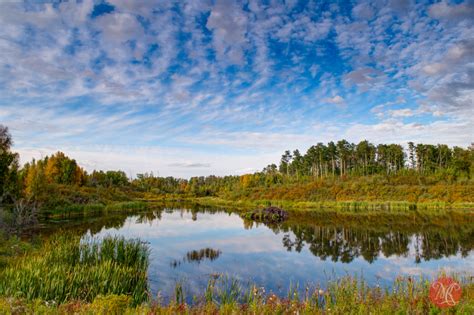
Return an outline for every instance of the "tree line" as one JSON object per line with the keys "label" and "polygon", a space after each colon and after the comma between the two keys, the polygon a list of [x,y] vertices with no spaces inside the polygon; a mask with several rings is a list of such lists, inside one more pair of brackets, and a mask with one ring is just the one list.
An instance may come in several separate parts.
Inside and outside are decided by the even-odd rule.
{"label": "tree line", "polygon": [[333,176],[385,174],[394,174],[404,170],[411,169],[421,174],[429,174],[438,171],[448,171],[456,175],[469,177],[473,166],[473,144],[467,149],[456,146],[452,148],[445,144],[432,145],[428,144],[416,144],[409,141],[407,151],[401,144],[373,144],[366,140],[362,141],[357,144],[351,143],[343,139],[337,142],[319,143],[310,147],[303,156],[298,149],[292,152],[288,150],[282,155],[278,169],[275,164],[267,166],[263,172],[272,173],[278,172],[287,176],[301,177],[306,176],[321,178]]}
{"label": "tree line", "polygon": [[113,189],[125,188],[140,192],[159,194],[186,194],[196,196],[213,196],[241,192],[250,189],[262,189],[289,184],[306,183],[327,178],[355,178],[375,175],[390,176],[405,174],[412,176],[429,176],[435,174],[441,179],[457,180],[461,178],[470,180],[474,174],[474,145],[467,148],[453,147],[443,144],[434,145],[409,142],[406,150],[401,144],[374,144],[366,140],[356,144],[343,140],[313,145],[303,154],[298,150],[284,152],[278,166],[274,164],[269,165],[259,172],[237,176],[203,176],[186,179],[156,176],[152,173],[137,174],[136,178],[130,178],[122,171],[93,171],[89,174],[73,159],[60,152],[38,160],[34,160],[20,167],[18,154],[14,153],[11,148],[13,142],[7,127],[0,126],[0,197],[7,201],[10,196],[23,196],[29,198],[54,194],[57,190],[51,190],[51,187],[77,187]]}

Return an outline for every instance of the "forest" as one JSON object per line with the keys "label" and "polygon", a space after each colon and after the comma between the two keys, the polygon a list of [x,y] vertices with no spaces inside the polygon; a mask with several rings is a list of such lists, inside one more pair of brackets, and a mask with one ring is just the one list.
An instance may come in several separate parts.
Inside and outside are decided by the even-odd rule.
{"label": "forest", "polygon": [[474,203],[472,193],[474,186],[474,145],[464,148],[456,146],[408,143],[405,148],[402,144],[374,144],[365,140],[355,144],[344,140],[313,145],[303,155],[298,149],[284,152],[278,164],[269,165],[259,172],[241,175],[194,177],[187,179],[154,176],[153,173],[137,174],[135,178],[129,178],[123,171],[115,170],[87,172],[73,159],[60,152],[38,160],[33,160],[20,167],[18,154],[12,151],[13,140],[6,126],[0,126],[0,194],[3,206],[20,202],[39,209],[52,210],[76,205],[103,204],[119,201],[130,201],[138,199],[215,197],[227,200],[278,200],[319,202],[360,201],[438,202],[455,203]]}

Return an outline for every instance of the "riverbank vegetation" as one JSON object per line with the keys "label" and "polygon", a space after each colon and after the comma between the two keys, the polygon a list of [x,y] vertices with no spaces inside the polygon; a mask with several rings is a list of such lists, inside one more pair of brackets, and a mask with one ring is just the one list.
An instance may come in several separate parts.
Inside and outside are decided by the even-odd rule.
{"label": "riverbank vegetation", "polygon": [[[246,287],[241,286],[237,281],[223,277],[223,280],[212,278],[201,296],[194,297],[194,303],[186,304],[182,289],[178,284],[174,299],[168,303],[162,303],[158,300],[146,302],[139,305],[134,305],[131,296],[112,294],[106,295],[99,295],[91,302],[80,300],[74,300],[64,303],[56,303],[39,299],[33,300],[0,297],[0,312],[7,314],[112,314],[349,314],[393,314],[395,309],[397,314],[442,314],[441,310],[432,304],[428,298],[429,282],[423,279],[403,278],[397,279],[390,290],[379,287],[370,287],[362,280],[350,277],[345,277],[329,283],[327,287],[311,286],[306,287],[302,293],[295,287],[288,290],[287,296],[278,296],[270,292],[266,292],[264,288],[253,285]],[[458,305],[449,309],[449,314],[472,314],[474,310],[474,283],[468,278],[457,278],[463,289],[461,300]]]}
{"label": "riverbank vegetation", "polygon": [[44,242],[38,251],[31,249],[24,255],[12,255],[9,260],[4,261],[4,266],[0,271],[0,296],[12,297],[29,301],[41,300],[56,304],[61,304],[71,301],[91,302],[98,296],[111,294],[126,295],[130,297],[130,305],[138,305],[147,300],[148,296],[147,270],[148,266],[148,248],[138,240],[126,240],[122,238],[107,237],[100,241],[91,239],[81,239],[66,233]]}
{"label": "riverbank vegetation", "polygon": [[[130,178],[122,171],[105,171],[95,170],[88,173],[73,159],[61,152],[27,163],[23,166],[19,166],[19,156],[11,150],[13,141],[6,127],[0,126],[0,211],[0,225],[4,226],[19,221],[35,221],[38,215],[49,215],[80,212],[137,209],[146,207],[137,201],[176,199],[186,199],[201,202],[214,202],[230,205],[274,205],[299,209],[321,209],[331,207],[337,209],[364,210],[395,209],[399,210],[473,208],[474,201],[474,146],[468,148],[452,147],[443,144],[433,145],[408,143],[406,149],[398,144],[375,144],[365,141],[355,144],[342,140],[325,144],[319,143],[310,147],[304,155],[297,150],[283,152],[279,165],[271,164],[259,172],[237,176],[211,176],[186,179],[153,176],[153,173],[137,174],[136,178]],[[21,203],[32,211],[24,211],[14,214],[14,210]]]}
{"label": "riverbank vegetation", "polygon": [[[174,294],[165,300],[151,294],[146,282],[148,259],[146,244],[136,240],[127,241],[120,238],[106,238],[102,241],[85,238],[81,243],[78,237],[61,233],[52,236],[27,242],[14,237],[0,240],[0,314],[7,314],[177,314],[230,314],[235,313],[256,314],[328,314],[363,313],[384,314],[396,309],[402,313],[417,314],[437,314],[441,311],[431,303],[428,297],[429,279],[413,278],[399,278],[388,288],[367,284],[364,279],[355,277],[329,278],[328,282],[309,285],[292,286],[276,293],[267,291],[260,286],[241,282],[222,275],[212,275],[206,287],[202,287],[199,295],[188,296],[185,283],[177,283]],[[397,213],[393,215],[341,213],[295,212],[285,221],[277,224],[263,223],[278,233],[284,234],[282,245],[290,251],[300,251],[304,244],[318,257],[344,262],[360,257],[372,263],[381,251],[385,257],[407,255],[411,248],[410,241],[416,234],[416,242],[412,245],[422,260],[437,259],[457,254],[466,255],[472,250],[472,219],[456,212],[442,213],[428,220],[418,213]],[[449,310],[451,314],[471,314],[474,309],[474,284],[472,275],[453,275],[462,285],[463,295],[459,305]],[[204,259],[215,259],[221,252],[217,249],[206,248],[187,253],[183,259],[189,262],[198,262]],[[167,207],[139,215],[135,220],[144,221],[161,216]],[[76,235],[82,235],[87,231],[98,231],[111,224],[103,221],[99,226],[92,226],[88,221]],[[116,212],[122,219],[113,224],[117,227],[124,226],[127,216],[120,212]]]}
{"label": "riverbank vegetation", "polygon": [[[393,309],[404,314],[437,314],[441,312],[428,298],[430,279],[398,277],[390,287],[370,286],[361,278],[348,276],[330,280],[326,283],[290,286],[285,295],[268,292],[262,287],[252,284],[245,284],[225,275],[213,275],[199,296],[186,296],[185,284],[177,283],[174,295],[165,301],[151,295],[146,281],[146,272],[148,265],[148,251],[146,245],[137,240],[125,240],[118,238],[106,238],[101,241],[94,240],[82,241],[73,236],[65,235],[34,244],[24,242],[18,239],[11,239],[8,244],[2,243],[0,250],[6,259],[0,273],[0,313],[5,314],[192,314],[295,314],[344,314],[348,313],[365,314],[380,314],[393,313]],[[459,304],[449,310],[449,314],[471,314],[474,310],[474,279],[468,275],[453,275],[462,287],[462,296]],[[8,247],[17,249],[4,251]]]}

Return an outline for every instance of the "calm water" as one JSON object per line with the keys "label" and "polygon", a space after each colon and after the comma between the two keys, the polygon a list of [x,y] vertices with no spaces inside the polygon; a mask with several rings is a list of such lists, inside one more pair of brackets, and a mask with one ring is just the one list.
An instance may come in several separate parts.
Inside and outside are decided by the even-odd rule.
{"label": "calm water", "polygon": [[[445,214],[428,218],[418,215],[342,216],[338,214],[290,214],[289,221],[276,225],[259,224],[242,219],[237,213],[216,210],[164,208],[158,208],[147,213],[113,216],[70,221],[71,229],[76,228],[79,233],[102,237],[108,235],[120,235],[129,238],[139,238],[149,243],[151,251],[149,274],[150,285],[154,296],[159,292],[166,299],[170,297],[177,282],[183,282],[187,296],[198,294],[205,288],[210,276],[214,274],[226,274],[236,278],[244,283],[251,282],[277,293],[285,295],[291,284],[325,284],[327,280],[346,275],[362,275],[371,285],[389,286],[398,275],[421,275],[431,278],[441,270],[471,274],[474,269],[474,220],[472,215]],[[67,226],[67,222],[59,222],[62,227]]]}

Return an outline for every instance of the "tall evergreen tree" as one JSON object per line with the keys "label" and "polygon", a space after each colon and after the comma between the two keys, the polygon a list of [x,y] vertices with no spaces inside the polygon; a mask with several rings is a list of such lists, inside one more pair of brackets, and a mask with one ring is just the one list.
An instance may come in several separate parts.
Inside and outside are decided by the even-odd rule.
{"label": "tall evergreen tree", "polygon": [[11,151],[11,146],[13,145],[13,141],[10,133],[7,126],[0,125],[0,199],[6,195],[17,195],[19,192],[18,174],[19,164],[19,158],[18,154]]}

